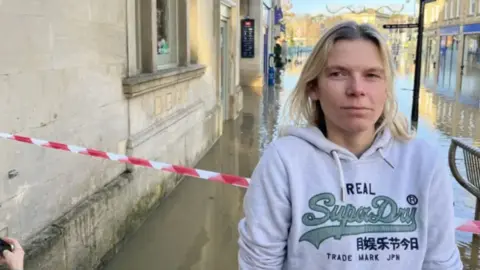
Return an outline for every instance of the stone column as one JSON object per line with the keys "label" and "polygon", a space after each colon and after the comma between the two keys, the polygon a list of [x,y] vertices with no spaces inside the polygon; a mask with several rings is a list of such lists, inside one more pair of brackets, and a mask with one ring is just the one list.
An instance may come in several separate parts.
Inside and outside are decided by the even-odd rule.
{"label": "stone column", "polygon": [[179,62],[180,66],[188,66],[190,63],[190,47],[189,45],[190,41],[189,37],[190,33],[189,27],[189,23],[188,19],[190,14],[189,4],[190,0],[178,0],[178,30],[179,28],[178,35],[179,35],[178,40],[181,41],[178,45],[179,58]]}
{"label": "stone column", "polygon": [[141,42],[142,51],[141,60],[142,72],[148,73],[157,71],[157,67],[155,59],[157,45],[157,32],[155,28],[156,24],[156,0],[145,0],[140,2],[141,24],[141,37],[142,43]]}
{"label": "stone column", "polygon": [[126,16],[127,20],[127,45],[128,63],[127,67],[128,67],[127,75],[132,76],[137,75],[140,71],[140,64],[138,52],[139,52],[138,47],[140,44],[139,40],[137,37],[137,26],[139,25],[138,20],[141,19],[137,16],[137,12],[140,7],[140,3],[135,0],[127,0]]}
{"label": "stone column", "polygon": [[[263,36],[264,32],[263,17],[263,0],[249,0],[250,4],[245,15],[250,18],[255,20],[255,58],[240,58],[240,84],[243,86],[258,87],[262,87],[264,83],[263,78]],[[244,19],[244,17],[239,19]]]}
{"label": "stone column", "polygon": [[243,107],[243,93],[242,89],[240,85],[240,56],[241,48],[240,44],[241,40],[241,26],[240,22],[241,18],[240,13],[240,0],[236,0],[236,6],[231,8],[231,16],[230,21],[232,32],[231,30],[230,46],[232,61],[233,64],[232,69],[232,76],[231,81],[232,89],[228,92],[230,92],[230,106],[229,119],[236,119]]}

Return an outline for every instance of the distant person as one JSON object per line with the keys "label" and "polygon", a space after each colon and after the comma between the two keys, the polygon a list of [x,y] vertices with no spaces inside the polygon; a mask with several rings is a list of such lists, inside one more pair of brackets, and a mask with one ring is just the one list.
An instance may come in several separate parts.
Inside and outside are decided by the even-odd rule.
{"label": "distant person", "polygon": [[278,36],[276,36],[275,39],[274,54],[274,58],[275,68],[279,69],[283,69],[284,64],[282,60],[283,52],[281,51],[283,51],[281,38]]}
{"label": "distant person", "polygon": [[13,251],[11,252],[7,250],[4,250],[0,256],[0,265],[6,265],[8,266],[10,270],[23,270],[24,268],[24,251],[22,247],[18,241],[15,239],[5,237],[1,239],[3,240],[14,247]]}
{"label": "distant person", "polygon": [[290,116],[287,120],[295,123],[284,136],[271,143],[262,156],[253,174],[244,199],[244,217],[239,224],[239,270],[263,269],[276,270],[352,270],[458,270],[463,269],[455,239],[452,182],[444,162],[434,148],[425,141],[417,138],[409,130],[407,121],[398,111],[394,85],[394,66],[391,54],[381,34],[372,25],[343,22],[328,30],[315,47],[306,62],[288,104]]}

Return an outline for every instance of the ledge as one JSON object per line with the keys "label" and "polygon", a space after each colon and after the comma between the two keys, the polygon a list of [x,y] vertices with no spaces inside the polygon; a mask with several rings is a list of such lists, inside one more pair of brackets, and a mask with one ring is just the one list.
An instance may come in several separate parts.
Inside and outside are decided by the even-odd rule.
{"label": "ledge", "polygon": [[230,0],[221,0],[221,2],[222,4],[231,8],[234,7],[238,6],[237,5],[234,1]]}
{"label": "ledge", "polygon": [[152,137],[156,135],[161,132],[166,131],[168,128],[182,120],[192,113],[196,111],[201,108],[205,104],[201,103],[193,103],[187,107],[179,110],[164,119],[156,121],[152,125],[141,131],[131,136],[128,141],[128,148],[132,149],[137,147],[147,141]]}
{"label": "ledge", "polygon": [[195,64],[186,66],[172,68],[158,71],[154,73],[141,74],[124,79],[123,84],[123,92],[127,98],[131,98],[135,97],[170,86],[183,82],[198,78],[204,75],[206,71],[206,66],[202,65]]}

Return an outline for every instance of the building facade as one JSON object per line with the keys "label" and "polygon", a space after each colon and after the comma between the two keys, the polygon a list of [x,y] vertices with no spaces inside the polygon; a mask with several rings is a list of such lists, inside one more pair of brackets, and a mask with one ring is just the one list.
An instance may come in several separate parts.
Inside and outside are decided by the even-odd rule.
{"label": "building facade", "polygon": [[[194,166],[222,134],[223,121],[237,117],[242,107],[242,90],[240,86],[240,2],[235,0],[186,0],[52,1],[17,0],[0,2],[0,27],[3,41],[0,46],[0,90],[2,94],[0,131],[82,146],[179,165]],[[0,141],[3,152],[0,169],[4,174],[0,182],[0,232],[18,238],[27,246],[27,269],[94,269],[113,254],[124,238],[138,227],[152,208],[179,183],[182,177],[145,168],[5,141]]]}
{"label": "building facade", "polygon": [[426,5],[425,20],[425,32],[423,54],[423,63],[422,68],[425,86],[433,87],[445,95],[452,97],[460,97],[479,106],[480,98],[480,90],[477,86],[480,73],[480,51],[479,47],[480,39],[480,0],[440,0]]}
{"label": "building facade", "polygon": [[324,20],[324,25],[327,30],[332,27],[336,24],[342,21],[347,21],[351,20],[360,23],[366,23],[370,24],[374,26],[383,34],[384,34],[386,38],[389,33],[387,30],[383,29],[383,25],[389,22],[391,15],[382,12],[382,10],[378,10],[370,8],[363,8],[365,9],[353,12],[348,12],[332,16],[326,17]]}

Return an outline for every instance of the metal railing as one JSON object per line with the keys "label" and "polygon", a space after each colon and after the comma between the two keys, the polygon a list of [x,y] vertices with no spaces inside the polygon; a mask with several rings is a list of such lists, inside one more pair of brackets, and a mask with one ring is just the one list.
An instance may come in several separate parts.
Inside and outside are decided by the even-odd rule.
{"label": "metal railing", "polygon": [[[453,138],[450,145],[448,157],[449,165],[451,171],[454,177],[459,184],[469,192],[474,195],[477,199],[476,207],[475,212],[475,220],[480,220],[480,149],[467,144],[457,139]],[[466,175],[466,179],[461,175],[457,167],[456,160],[456,156],[457,148],[461,148],[463,151],[465,169]]]}

